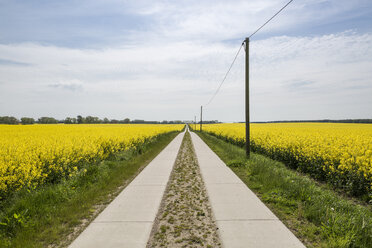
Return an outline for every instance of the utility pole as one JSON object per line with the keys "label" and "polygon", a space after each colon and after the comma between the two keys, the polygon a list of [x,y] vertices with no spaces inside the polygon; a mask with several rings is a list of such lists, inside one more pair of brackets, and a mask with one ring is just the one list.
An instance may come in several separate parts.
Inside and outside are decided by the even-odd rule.
{"label": "utility pole", "polygon": [[201,106],[200,120],[200,133],[202,130],[202,115],[203,107]]}
{"label": "utility pole", "polygon": [[250,130],[249,101],[249,38],[246,38],[245,41],[245,50],[246,54],[245,59],[245,98],[246,124],[246,155],[249,159],[250,155]]}
{"label": "utility pole", "polygon": [[196,116],[194,116],[194,131],[196,131]]}

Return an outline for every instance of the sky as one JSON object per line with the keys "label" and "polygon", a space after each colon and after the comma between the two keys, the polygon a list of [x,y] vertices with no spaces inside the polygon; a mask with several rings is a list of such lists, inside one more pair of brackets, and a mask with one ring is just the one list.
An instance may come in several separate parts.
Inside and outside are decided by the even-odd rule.
{"label": "sky", "polygon": [[[51,116],[60,119],[82,115],[89,115],[112,119],[183,120],[199,119],[200,105],[204,106],[203,119],[236,122],[245,120],[244,99],[245,81],[244,48],[239,54],[235,64],[218,93],[211,103],[206,105],[220,84],[243,40],[286,4],[289,0],[161,0],[63,0],[0,0],[0,116],[31,117]],[[289,6],[267,25],[250,39],[250,121],[305,120],[363,118],[372,118],[372,0],[294,0]]]}

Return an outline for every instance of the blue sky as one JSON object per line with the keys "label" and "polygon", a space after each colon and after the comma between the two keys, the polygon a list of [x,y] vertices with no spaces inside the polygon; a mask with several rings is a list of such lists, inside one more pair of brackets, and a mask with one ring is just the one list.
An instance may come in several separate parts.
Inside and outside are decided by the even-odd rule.
{"label": "blue sky", "polygon": [[[209,99],[219,84],[242,40],[280,9],[288,1],[259,0],[243,1],[128,1],[122,0],[10,1],[0,0],[0,115],[27,116],[33,117],[52,116],[62,119],[67,116],[88,115],[120,119],[127,117],[151,120],[176,119],[192,119]],[[253,121],[311,119],[371,118],[372,92],[372,2],[368,0],[295,0],[278,17],[251,39],[251,109]],[[226,121],[244,121],[244,57],[242,52],[216,99],[205,110],[205,118]]]}

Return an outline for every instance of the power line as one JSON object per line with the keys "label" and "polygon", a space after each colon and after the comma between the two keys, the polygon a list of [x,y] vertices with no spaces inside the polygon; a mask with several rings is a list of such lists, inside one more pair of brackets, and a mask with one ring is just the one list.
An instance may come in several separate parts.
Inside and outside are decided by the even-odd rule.
{"label": "power line", "polygon": [[[229,68],[219,86],[206,105],[203,106],[205,106],[209,105],[213,100],[214,98],[218,93],[221,87],[225,81],[235,62],[241,50],[241,49],[244,45],[245,39],[239,48],[238,51],[235,56]],[[269,19],[248,37],[248,39],[250,38],[263,28],[266,25],[282,11],[292,2],[294,1],[292,0],[291,0],[285,5]]]}
{"label": "power line", "polygon": [[236,60],[240,52],[243,45],[243,43],[242,43],[238,50],[238,51],[235,56],[234,59],[231,64],[229,68],[224,77],[219,86],[215,92],[206,105],[203,106],[205,106],[209,105],[212,101],[219,91],[221,87],[225,81]]}
{"label": "power line", "polygon": [[281,8],[278,12],[269,19],[261,26],[254,32],[247,38],[251,38],[254,35],[267,24],[274,18],[283,10],[294,0],[290,0],[286,5]]}

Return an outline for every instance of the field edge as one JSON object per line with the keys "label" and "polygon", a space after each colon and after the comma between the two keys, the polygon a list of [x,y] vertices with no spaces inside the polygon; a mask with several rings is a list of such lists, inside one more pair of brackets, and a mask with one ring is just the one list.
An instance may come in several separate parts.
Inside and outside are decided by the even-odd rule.
{"label": "field edge", "polygon": [[359,205],[352,201],[320,185],[315,181],[307,176],[296,172],[288,168],[282,163],[273,160],[264,156],[253,153],[251,159],[247,160],[244,149],[204,132],[196,132],[202,139],[230,168],[283,222],[307,247],[367,247],[372,241],[371,235],[372,229],[372,214],[370,206]]}
{"label": "field edge", "polygon": [[0,207],[0,247],[67,247],[112,200],[168,145],[180,132],[175,131],[160,135],[138,148],[117,153],[102,162],[84,165],[79,173],[74,177],[57,184],[46,185],[31,192],[24,190],[2,203]]}

